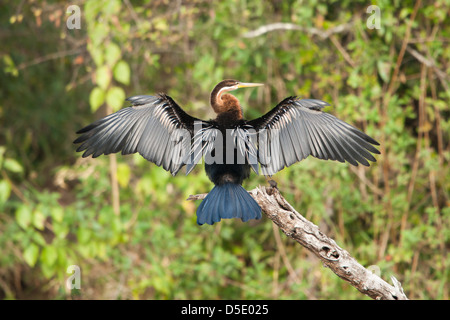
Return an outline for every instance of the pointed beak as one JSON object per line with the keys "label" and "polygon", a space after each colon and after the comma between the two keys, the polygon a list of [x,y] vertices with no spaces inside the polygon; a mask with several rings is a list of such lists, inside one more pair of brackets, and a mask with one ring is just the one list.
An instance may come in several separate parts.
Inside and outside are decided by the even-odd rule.
{"label": "pointed beak", "polygon": [[242,88],[255,87],[262,86],[265,84],[261,83],[240,83],[236,86],[238,86],[238,88]]}

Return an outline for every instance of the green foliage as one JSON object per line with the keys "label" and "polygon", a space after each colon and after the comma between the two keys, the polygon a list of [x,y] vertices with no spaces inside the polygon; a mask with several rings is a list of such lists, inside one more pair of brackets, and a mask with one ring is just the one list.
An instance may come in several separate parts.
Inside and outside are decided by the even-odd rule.
{"label": "green foliage", "polygon": [[[264,88],[235,91],[248,118],[261,116],[287,95],[326,100],[333,106],[325,110],[356,126],[380,141],[382,154],[369,169],[309,158],[276,174],[274,178],[288,201],[364,265],[378,265],[385,280],[394,274],[411,299],[449,299],[450,258],[447,253],[450,238],[449,181],[449,46],[448,0],[423,3],[408,31],[414,3],[379,1],[382,29],[367,29],[366,1],[334,1],[212,1],[197,0],[179,4],[162,0],[134,2],[84,0],[79,3],[82,14],[81,30],[66,29],[65,3],[47,0],[19,3],[9,0],[0,12],[0,24],[5,32],[0,53],[0,237],[0,298],[14,299],[33,298],[68,299],[71,293],[65,286],[68,265],[79,265],[82,271],[80,298],[95,299],[362,299],[362,295],[323,267],[315,257],[275,229],[267,218],[249,223],[228,219],[214,226],[197,226],[195,212],[199,203],[184,200],[191,194],[207,192],[212,186],[200,165],[187,177],[181,172],[176,178],[137,155],[117,156],[117,165],[107,157],[82,159],[72,144],[76,131],[90,122],[125,106],[126,96],[167,92],[190,114],[203,118],[214,117],[208,105],[209,90],[224,77],[267,84]],[[279,30],[248,38],[243,36],[247,32],[277,21],[299,25],[305,30]],[[325,30],[348,23],[352,25],[324,39],[306,30]],[[248,190],[266,182],[263,177],[252,176],[244,185]],[[407,34],[409,45],[401,62],[397,60]],[[113,186],[118,185],[119,195],[113,193]],[[120,202],[119,212],[113,202]]]}

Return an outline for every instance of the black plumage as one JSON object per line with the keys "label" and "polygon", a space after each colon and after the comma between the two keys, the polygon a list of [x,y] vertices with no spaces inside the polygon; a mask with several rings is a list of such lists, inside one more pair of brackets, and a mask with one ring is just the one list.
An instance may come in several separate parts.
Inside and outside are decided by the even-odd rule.
{"label": "black plumage", "polygon": [[[374,139],[352,126],[330,114],[320,111],[329,104],[320,100],[310,99],[299,99],[295,97],[288,97],[266,114],[254,120],[246,121],[249,125],[259,132],[266,131],[267,136],[264,147],[260,149],[259,156],[265,165],[261,166],[263,175],[272,175],[286,167],[304,159],[310,155],[323,160],[335,160],[341,162],[348,162],[357,167],[359,163],[365,166],[369,166],[368,160],[375,162],[376,160],[369,152],[379,154],[379,151],[372,145],[380,145]],[[279,137],[283,143],[279,143]],[[272,159],[266,159],[269,155]]]}
{"label": "black plumage", "polygon": [[302,160],[311,155],[316,158],[369,166],[369,161],[376,161],[371,153],[380,154],[373,145],[379,145],[377,141],[345,122],[321,110],[329,103],[313,99],[286,98],[270,111],[259,118],[252,120],[243,119],[241,106],[236,98],[227,92],[240,88],[256,86],[261,84],[242,83],[235,80],[224,80],[215,87],[211,95],[211,106],[217,114],[216,119],[206,121],[190,116],[171,98],[163,93],[155,96],[142,95],[129,98],[130,106],[97,121],[78,131],[79,137],[73,142],[80,145],[76,151],[84,151],[83,157],[121,152],[123,154],[139,153],[145,158],[175,175],[185,165],[187,175],[204,156],[205,160],[205,171],[215,186],[199,206],[197,212],[197,222],[211,224],[227,218],[239,218],[244,221],[261,218],[261,209],[256,202],[242,186],[243,181],[249,177],[251,169],[259,174],[259,166],[264,175],[271,176],[282,169]]}
{"label": "black plumage", "polygon": [[132,105],[97,121],[78,131],[82,135],[73,142],[82,144],[77,148],[77,152],[84,151],[83,158],[92,155],[93,159],[101,155],[120,152],[124,155],[138,152],[147,160],[154,163],[175,175],[185,164],[182,162],[183,156],[189,152],[191,145],[191,137],[194,131],[194,123],[198,122],[201,126],[205,124],[202,120],[192,117],[186,113],[167,95],[161,94],[156,96],[136,96],[127,99]]}

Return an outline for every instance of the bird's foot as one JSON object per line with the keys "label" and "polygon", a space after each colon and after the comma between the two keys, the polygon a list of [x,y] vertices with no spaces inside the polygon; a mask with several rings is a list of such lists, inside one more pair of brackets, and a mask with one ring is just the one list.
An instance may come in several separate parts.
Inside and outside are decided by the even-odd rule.
{"label": "bird's foot", "polygon": [[277,182],[273,180],[270,176],[266,176],[266,178],[265,176],[266,180],[270,186],[270,187],[278,189],[277,186]]}

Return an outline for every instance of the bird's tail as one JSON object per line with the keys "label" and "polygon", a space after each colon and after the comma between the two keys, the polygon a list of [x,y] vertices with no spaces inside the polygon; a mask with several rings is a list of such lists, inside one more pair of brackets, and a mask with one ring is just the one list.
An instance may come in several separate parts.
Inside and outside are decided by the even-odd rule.
{"label": "bird's tail", "polygon": [[261,219],[261,208],[257,203],[241,185],[232,183],[226,183],[222,185],[216,185],[209,193],[201,203],[197,210],[197,223],[200,225],[206,223],[211,225],[223,219],[238,218],[245,222],[251,219]]}

